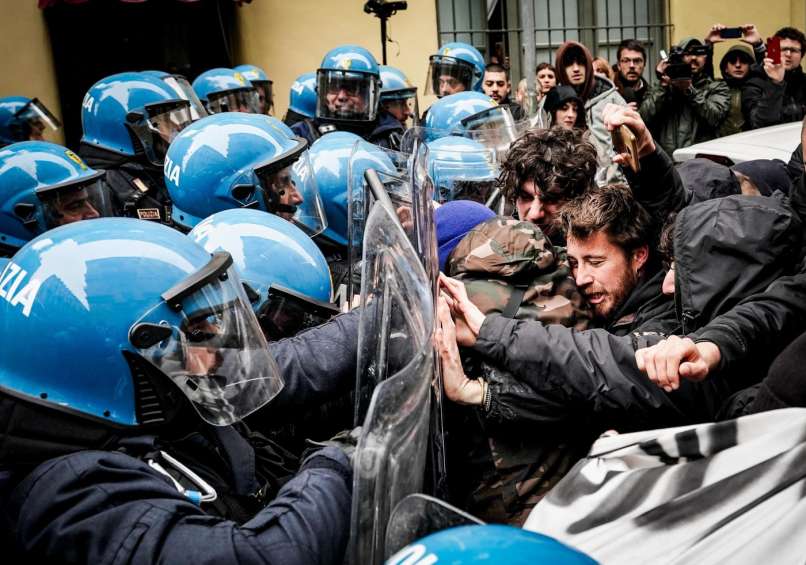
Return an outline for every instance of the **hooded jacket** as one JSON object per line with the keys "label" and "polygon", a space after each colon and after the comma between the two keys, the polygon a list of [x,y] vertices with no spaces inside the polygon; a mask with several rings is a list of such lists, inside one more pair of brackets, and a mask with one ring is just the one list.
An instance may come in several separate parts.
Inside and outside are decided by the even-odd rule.
{"label": "hooded jacket", "polygon": [[[770,360],[767,355],[744,360],[744,372],[714,375],[701,382],[683,380],[678,390],[667,393],[648,380],[637,368],[634,357],[636,349],[656,343],[665,336],[638,328],[631,335],[616,336],[599,329],[579,332],[557,326],[545,326],[536,322],[506,319],[498,315],[490,315],[483,322],[474,350],[510,371],[532,394],[509,399],[494,389],[489,411],[501,418],[526,420],[535,423],[603,431],[610,428],[627,431],[687,424],[713,420],[724,400],[735,392],[761,379]],[[764,197],[731,196],[684,208],[679,214],[674,234],[676,275],[675,301],[680,327],[675,333],[687,334],[696,330],[748,297],[761,292],[780,277],[792,273],[791,259],[800,248],[800,221],[784,202]]]}
{"label": "hooded jacket", "polygon": [[[704,69],[693,80],[690,90],[681,93],[670,86],[664,86],[659,83],[652,87],[640,107],[640,114],[649,127],[654,139],[671,156],[676,149],[714,138],[730,107],[730,90],[724,82],[711,79]],[[685,49],[696,38],[690,38],[681,42],[679,46]]]}
{"label": "hooded jacket", "polygon": [[742,89],[751,75],[749,71],[743,78],[737,79],[727,74],[727,63],[738,54],[742,56],[750,66],[755,63],[755,53],[751,46],[743,42],[737,42],[730,47],[721,60],[719,65],[723,81],[730,87],[730,105],[728,113],[719,130],[719,137],[731,135],[745,130],[745,118],[742,106]]}
{"label": "hooded jacket", "polygon": [[[603,76],[595,74],[592,63],[593,59],[588,49],[582,44],[572,41],[567,41],[558,48],[555,59],[555,65],[558,84],[572,86],[584,104],[586,122],[598,151],[600,168],[609,168],[612,164],[613,145],[610,133],[606,128],[603,121],[603,110],[608,103],[627,105],[612,82]],[[575,60],[584,60],[585,72],[585,82],[581,85],[571,85],[565,69]]]}
{"label": "hooded jacket", "polygon": [[762,66],[754,65],[751,69],[751,75],[744,87],[742,93],[743,112],[749,125],[749,129],[753,129],[801,120],[806,114],[806,75],[801,67],[786,71],[783,82],[776,85],[767,75]]}

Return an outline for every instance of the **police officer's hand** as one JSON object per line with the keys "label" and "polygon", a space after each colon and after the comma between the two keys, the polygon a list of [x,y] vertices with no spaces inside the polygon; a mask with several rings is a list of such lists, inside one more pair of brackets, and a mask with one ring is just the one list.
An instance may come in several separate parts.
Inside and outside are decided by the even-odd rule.
{"label": "police officer's hand", "polygon": [[[656,146],[649,130],[640,115],[638,111],[628,106],[624,106],[615,104],[607,104],[604,109],[602,114],[604,125],[611,132],[622,125],[626,125],[635,136],[638,149],[638,157],[641,158],[655,152]],[[614,157],[613,161],[619,164],[626,164],[629,154],[621,154]]]}
{"label": "police officer's hand", "polygon": [[705,379],[711,371],[716,368],[720,361],[721,355],[717,346],[710,342],[695,342],[689,338],[681,338],[677,336],[671,336],[653,346],[637,350],[635,354],[638,369],[646,373],[650,380],[666,391],[670,392],[679,388],[681,378],[697,381]]}
{"label": "police officer's hand", "polygon": [[440,273],[439,281],[441,289],[446,293],[446,301],[454,317],[464,323],[469,331],[465,335],[459,334],[459,345],[467,347],[473,346],[479,333],[485,318],[485,316],[473,302],[469,298],[467,294],[463,283]]}
{"label": "police officer's hand", "polygon": [[437,310],[439,326],[435,334],[435,342],[441,361],[443,385],[446,396],[451,400],[460,404],[481,405],[483,401],[484,391],[482,381],[468,379],[464,372],[457,343],[455,326],[451,314],[451,310],[447,300],[443,295],[438,298],[438,306]]}
{"label": "police officer's hand", "polygon": [[311,446],[303,456],[304,460],[310,452],[329,446],[335,447],[340,449],[346,454],[352,465],[354,455],[361,432],[361,425],[352,429],[344,430],[340,432],[327,441],[318,441],[307,439],[306,442]]}

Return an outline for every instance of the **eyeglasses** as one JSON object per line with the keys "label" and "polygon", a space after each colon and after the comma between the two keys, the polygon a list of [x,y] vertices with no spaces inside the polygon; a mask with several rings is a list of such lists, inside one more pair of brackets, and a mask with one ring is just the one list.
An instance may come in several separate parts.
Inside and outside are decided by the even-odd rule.
{"label": "eyeglasses", "polygon": [[621,58],[620,61],[621,64],[633,64],[637,66],[643,64],[644,62],[643,58]]}
{"label": "eyeglasses", "polygon": [[801,48],[795,47],[781,47],[780,51],[783,53],[798,54],[802,53],[801,52]]}

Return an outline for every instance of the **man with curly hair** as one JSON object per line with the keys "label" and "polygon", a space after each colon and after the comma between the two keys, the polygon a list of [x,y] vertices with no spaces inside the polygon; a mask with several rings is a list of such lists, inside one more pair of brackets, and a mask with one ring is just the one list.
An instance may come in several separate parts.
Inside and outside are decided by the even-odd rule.
{"label": "man with curly hair", "polygon": [[595,146],[584,138],[583,132],[556,127],[551,129],[528,131],[511,145],[499,179],[500,187],[506,198],[515,203],[519,219],[537,224],[555,245],[563,245],[563,236],[555,222],[563,205],[574,198],[580,196],[593,186],[597,165],[597,155]]}

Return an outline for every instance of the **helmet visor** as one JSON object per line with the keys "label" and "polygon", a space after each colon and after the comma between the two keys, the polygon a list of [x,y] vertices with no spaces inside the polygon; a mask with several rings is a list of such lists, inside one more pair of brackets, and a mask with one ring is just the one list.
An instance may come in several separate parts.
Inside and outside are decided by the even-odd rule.
{"label": "helmet visor", "polygon": [[415,93],[406,97],[382,97],[381,101],[381,105],[384,110],[390,114],[406,127],[415,127],[419,122],[419,113],[417,97]]}
{"label": "helmet visor", "polygon": [[182,130],[193,122],[191,102],[185,100],[170,102],[145,106],[146,114],[146,125],[150,135],[144,144],[147,154],[150,150],[153,155],[147,155],[153,163],[162,163],[169,145]]}
{"label": "helmet visor", "polygon": [[372,121],[376,119],[379,100],[379,83],[377,77],[369,74],[343,71],[320,69],[317,73],[317,117],[338,121]]}
{"label": "helmet visor", "polygon": [[473,67],[469,63],[455,58],[438,55],[430,56],[428,74],[426,82],[425,95],[435,95],[440,97],[472,89],[473,77]]}
{"label": "helmet visor", "polygon": [[310,161],[308,151],[297,151],[288,157],[255,170],[261,186],[268,211],[294,223],[312,237],[324,231],[328,225],[322,200],[315,179],[313,168]]}
{"label": "helmet visor", "polygon": [[512,142],[528,129],[530,121],[526,120],[515,122],[508,107],[502,106],[496,106],[463,119],[461,123],[466,132],[466,136],[479,142],[487,148],[494,151],[499,161],[504,159]]}
{"label": "helmet visor", "polygon": [[437,161],[432,163],[431,172],[435,186],[435,195],[440,203],[455,200],[470,200],[485,204],[494,191],[497,179],[493,167],[480,164],[468,164],[452,161]]}
{"label": "helmet visor", "polygon": [[61,126],[61,122],[49,111],[47,107],[36,98],[34,98],[20,109],[15,115],[17,119],[23,126],[21,138],[25,140],[43,140],[46,128],[56,132]]}
{"label": "helmet visor", "polygon": [[259,114],[259,96],[256,88],[246,88],[244,89],[232,90],[209,94],[207,107],[209,112],[213,114],[224,112],[232,112],[234,111]]}
{"label": "helmet visor", "polygon": [[273,285],[269,288],[268,300],[261,305],[257,314],[264,333],[269,340],[277,340],[293,336],[302,331],[321,325],[340,312],[337,305],[315,300],[278,285]]}
{"label": "helmet visor", "polygon": [[203,117],[209,115],[190,84],[184,76],[176,75],[171,75],[162,79],[182,98],[190,103],[190,111],[191,119],[195,121]]}
{"label": "helmet visor", "polygon": [[108,188],[102,179],[103,173],[99,173],[97,177],[87,181],[53,187],[49,187],[43,191],[36,191],[42,206],[46,229],[50,229],[79,221],[114,216]]}
{"label": "helmet visor", "polygon": [[266,80],[250,80],[250,81],[257,91],[258,97],[258,105],[259,113],[263,114],[272,115],[274,107],[273,89],[273,85],[272,81]]}
{"label": "helmet visor", "polygon": [[283,388],[283,382],[235,270],[231,266],[231,259],[228,253],[216,253],[210,263],[162,295],[163,301],[145,314],[130,329],[130,340],[139,354],[172,380],[193,405],[202,419],[215,426],[231,425],[268,403]]}

